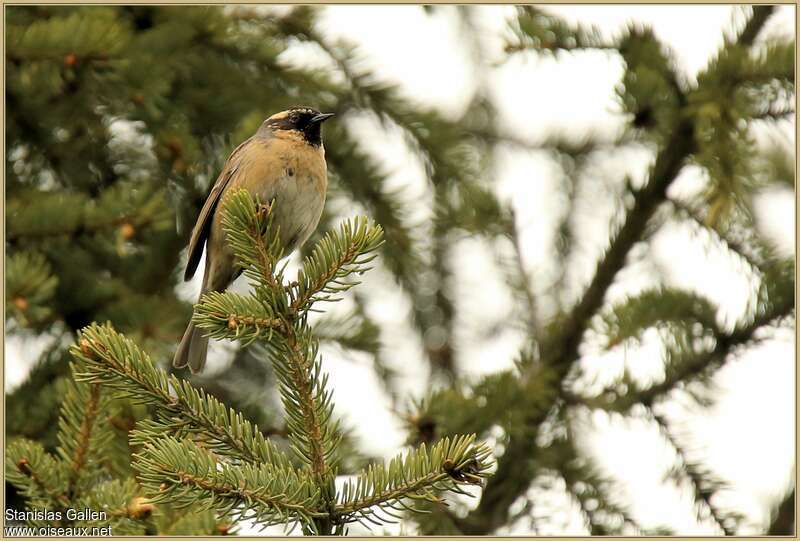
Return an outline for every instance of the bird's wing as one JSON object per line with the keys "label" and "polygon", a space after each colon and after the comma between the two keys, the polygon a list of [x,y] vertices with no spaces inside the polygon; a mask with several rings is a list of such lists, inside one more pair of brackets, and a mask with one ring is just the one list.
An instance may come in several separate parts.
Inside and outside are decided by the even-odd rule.
{"label": "bird's wing", "polygon": [[184,277],[184,281],[189,281],[193,276],[196,270],[203,252],[205,241],[208,236],[214,213],[221,196],[237,169],[243,151],[254,138],[251,137],[240,144],[231,154],[224,165],[222,170],[207,197],[192,231],[188,251],[188,259]]}

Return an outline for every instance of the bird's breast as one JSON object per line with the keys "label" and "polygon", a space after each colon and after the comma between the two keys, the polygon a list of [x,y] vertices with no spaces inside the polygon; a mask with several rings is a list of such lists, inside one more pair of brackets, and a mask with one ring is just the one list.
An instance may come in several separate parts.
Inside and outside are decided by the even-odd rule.
{"label": "bird's breast", "polygon": [[273,224],[280,227],[280,235],[287,254],[304,243],[317,226],[324,207],[327,185],[327,172],[323,149],[303,143],[272,139],[263,153],[258,156],[257,163],[252,163],[249,172],[253,177],[262,179],[255,190],[250,189],[263,201],[275,200],[275,207],[273,211]]}

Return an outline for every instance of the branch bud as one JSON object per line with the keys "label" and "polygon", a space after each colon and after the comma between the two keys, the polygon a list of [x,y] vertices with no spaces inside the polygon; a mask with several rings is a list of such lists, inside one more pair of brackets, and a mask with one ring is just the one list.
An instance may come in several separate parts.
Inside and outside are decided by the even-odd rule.
{"label": "branch bud", "polygon": [[18,470],[22,473],[28,476],[32,476],[32,470],[30,469],[28,460],[25,458],[21,458],[16,465]]}
{"label": "branch bud", "polygon": [[136,519],[146,518],[150,516],[155,506],[146,498],[141,496],[133,498],[126,509],[129,517]]}
{"label": "branch bud", "polygon": [[29,306],[29,304],[26,298],[22,296],[16,296],[13,300],[14,306],[19,310],[23,312],[27,310]]}
{"label": "branch bud", "polygon": [[131,224],[127,222],[120,225],[119,231],[123,239],[127,241],[132,239],[136,235],[136,231],[135,227]]}

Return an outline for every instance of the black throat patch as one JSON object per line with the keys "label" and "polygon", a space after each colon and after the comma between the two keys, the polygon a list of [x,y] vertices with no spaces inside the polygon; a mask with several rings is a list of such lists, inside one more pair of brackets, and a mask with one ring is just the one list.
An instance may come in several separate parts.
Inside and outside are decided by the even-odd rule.
{"label": "black throat patch", "polygon": [[295,131],[302,135],[305,141],[312,146],[319,146],[322,144],[321,133],[321,122],[312,122],[313,118],[321,113],[311,108],[303,107],[297,107],[274,115],[265,121],[264,125],[268,127],[272,130],[280,130]]}

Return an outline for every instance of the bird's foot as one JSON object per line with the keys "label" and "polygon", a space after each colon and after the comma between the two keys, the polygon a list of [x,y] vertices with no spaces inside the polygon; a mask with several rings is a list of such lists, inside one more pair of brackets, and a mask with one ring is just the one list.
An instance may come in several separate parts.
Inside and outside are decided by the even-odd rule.
{"label": "bird's foot", "polygon": [[272,206],[272,201],[265,203],[259,203],[256,208],[257,214],[261,217],[267,216],[271,212]]}

